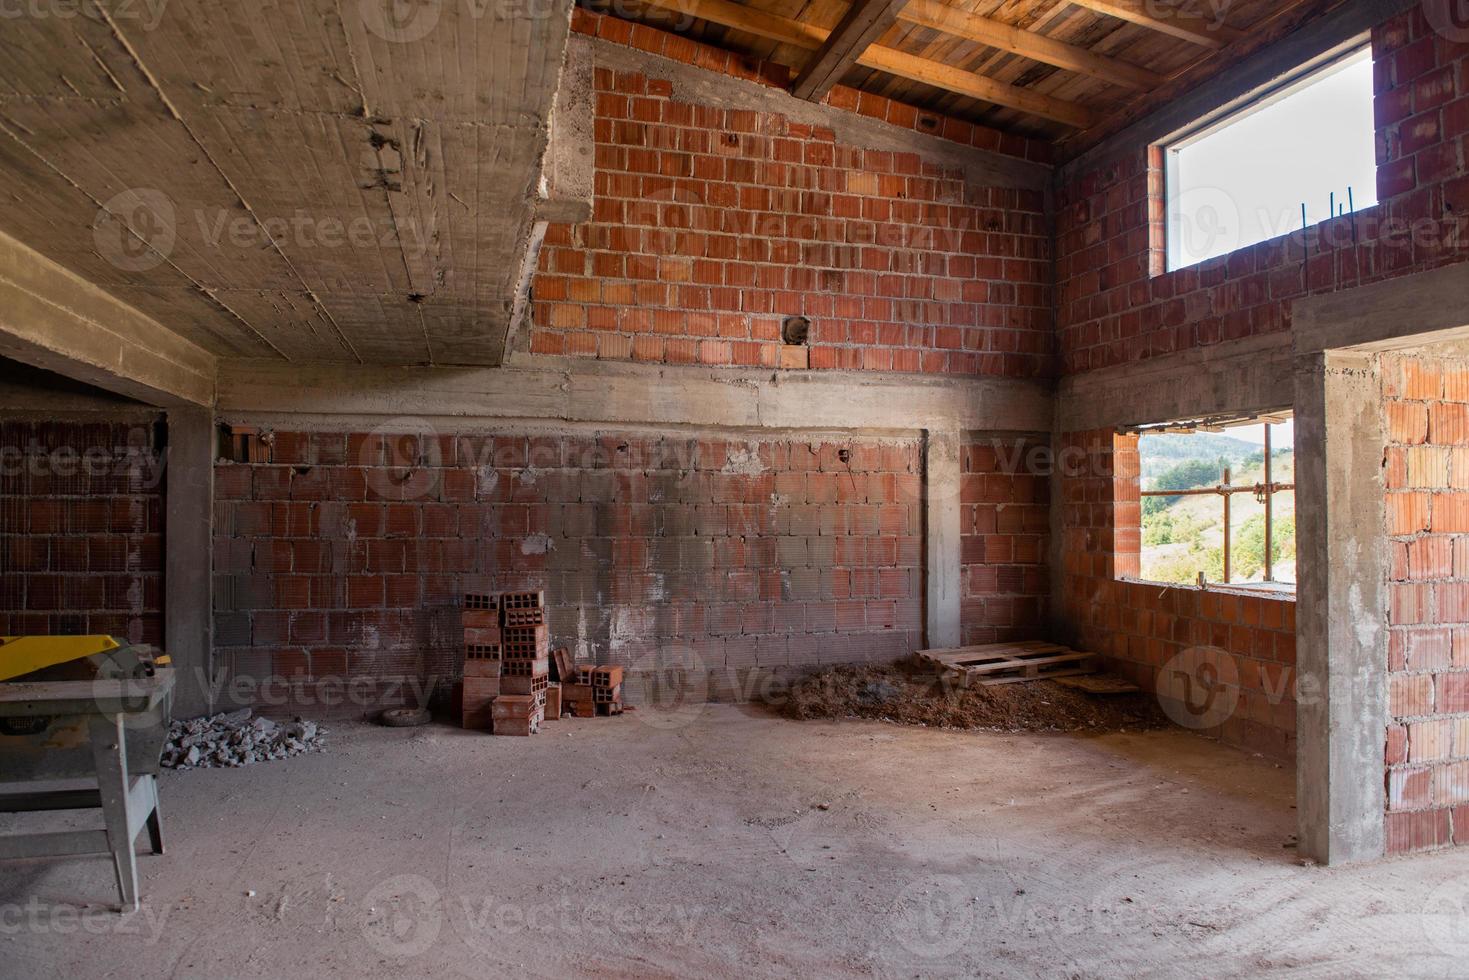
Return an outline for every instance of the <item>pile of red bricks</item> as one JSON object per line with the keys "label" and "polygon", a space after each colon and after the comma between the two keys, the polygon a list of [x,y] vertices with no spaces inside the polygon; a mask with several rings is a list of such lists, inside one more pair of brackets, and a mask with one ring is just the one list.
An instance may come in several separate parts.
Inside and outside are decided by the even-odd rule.
{"label": "pile of red bricks", "polygon": [[574,717],[589,717],[620,714],[623,710],[622,697],[623,668],[617,666],[603,665],[599,666],[581,666],[576,668],[575,683],[567,682],[563,684],[562,696],[566,705]]}
{"label": "pile of red bricks", "polygon": [[463,678],[457,698],[462,727],[505,735],[534,735],[546,720],[560,718],[564,709],[579,718],[622,713],[622,667],[577,667],[567,649],[554,650],[559,685],[551,681],[552,658],[543,592],[466,593],[462,616],[465,650]]}

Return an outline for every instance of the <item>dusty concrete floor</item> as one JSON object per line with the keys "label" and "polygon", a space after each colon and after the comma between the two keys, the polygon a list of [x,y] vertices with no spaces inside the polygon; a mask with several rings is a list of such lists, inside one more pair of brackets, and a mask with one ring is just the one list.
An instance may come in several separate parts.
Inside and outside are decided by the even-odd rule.
{"label": "dusty concrete floor", "polygon": [[110,900],[109,868],[102,860],[0,866],[0,974],[9,977],[132,977],[837,976],[1315,977],[1464,976],[1469,928],[1446,912],[1469,893],[1469,853],[1450,853],[1343,871],[1300,867],[1286,846],[1295,826],[1290,772],[1180,732],[1083,738],[949,733],[860,722],[798,723],[713,705],[680,726],[654,726],[667,715],[559,722],[535,739],[492,738],[440,726],[406,731],[338,724],[329,753],[242,770],[166,773],[162,786],[168,854],[143,859],[145,909],[123,921],[70,903]]}

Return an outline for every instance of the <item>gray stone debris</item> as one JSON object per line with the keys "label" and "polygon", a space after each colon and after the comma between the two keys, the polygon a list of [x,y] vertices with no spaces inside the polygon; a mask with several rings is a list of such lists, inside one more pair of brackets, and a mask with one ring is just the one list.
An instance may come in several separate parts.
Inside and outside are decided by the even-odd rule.
{"label": "gray stone debris", "polygon": [[260,762],[283,759],[323,748],[325,732],[316,723],[299,718],[289,723],[278,723],[263,717],[252,717],[251,709],[247,709],[184,721],[173,721],[162,754],[162,766],[175,769],[239,767]]}

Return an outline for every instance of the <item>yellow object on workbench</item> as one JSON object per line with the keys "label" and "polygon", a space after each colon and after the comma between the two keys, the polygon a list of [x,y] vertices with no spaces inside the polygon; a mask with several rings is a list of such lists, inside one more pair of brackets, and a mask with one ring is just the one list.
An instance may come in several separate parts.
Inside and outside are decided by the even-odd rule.
{"label": "yellow object on workbench", "polygon": [[76,660],[119,648],[120,644],[110,636],[100,635],[60,636],[38,636],[0,637],[0,681],[10,680],[51,666]]}

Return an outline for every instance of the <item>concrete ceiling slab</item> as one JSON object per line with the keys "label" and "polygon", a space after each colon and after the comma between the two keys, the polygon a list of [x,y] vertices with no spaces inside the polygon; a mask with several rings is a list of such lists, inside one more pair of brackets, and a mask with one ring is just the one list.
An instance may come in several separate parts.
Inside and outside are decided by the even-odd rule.
{"label": "concrete ceiling slab", "polygon": [[29,17],[9,21],[0,48],[0,164],[12,178],[0,216],[2,229],[219,356],[389,363],[486,365],[500,363],[525,248],[569,26],[570,0],[511,5],[481,2],[337,0],[173,0],[94,9],[73,18]]}

